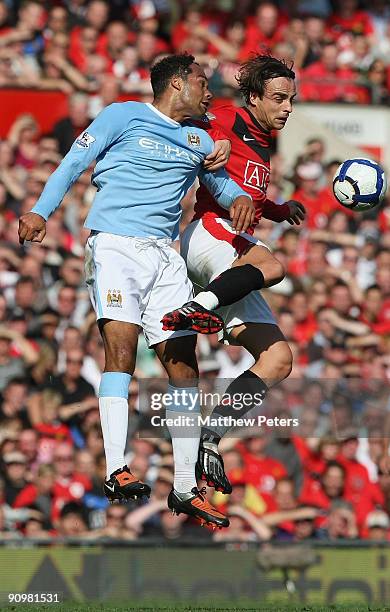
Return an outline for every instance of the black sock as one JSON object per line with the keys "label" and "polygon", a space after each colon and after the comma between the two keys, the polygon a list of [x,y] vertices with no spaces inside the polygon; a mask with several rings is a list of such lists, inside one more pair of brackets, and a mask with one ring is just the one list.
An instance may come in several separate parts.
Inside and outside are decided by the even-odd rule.
{"label": "black sock", "polygon": [[231,268],[223,272],[206,287],[203,291],[209,291],[215,294],[219,303],[219,307],[224,306],[228,306],[240,300],[254,290],[260,290],[264,285],[264,277],[261,271],[250,263],[244,265]]}
{"label": "black sock", "polygon": [[201,435],[201,439],[206,442],[211,442],[218,444],[220,440],[228,430],[234,427],[234,421],[243,417],[244,415],[262,402],[268,390],[268,388],[264,381],[251,371],[247,370],[230,383],[223,396],[224,401],[214,408],[210,418],[213,419],[220,417],[230,417],[230,424],[226,424],[210,425],[202,428]]}

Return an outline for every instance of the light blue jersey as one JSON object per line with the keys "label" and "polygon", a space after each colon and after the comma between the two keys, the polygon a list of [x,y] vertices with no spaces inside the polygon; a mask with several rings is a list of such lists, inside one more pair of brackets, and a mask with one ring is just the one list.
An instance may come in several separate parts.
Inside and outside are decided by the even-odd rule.
{"label": "light blue jersey", "polygon": [[67,191],[94,159],[98,160],[91,180],[98,189],[84,226],[90,229],[124,236],[177,238],[181,211],[181,201],[198,176],[222,207],[229,208],[236,197],[247,194],[222,169],[215,173],[205,171],[202,167],[204,159],[213,149],[214,143],[206,132],[199,128],[180,124],[160,112],[150,104],[134,102],[113,103],[104,109],[85,131],[78,137],[56,171],[52,174],[32,211],[46,218],[58,207]]}

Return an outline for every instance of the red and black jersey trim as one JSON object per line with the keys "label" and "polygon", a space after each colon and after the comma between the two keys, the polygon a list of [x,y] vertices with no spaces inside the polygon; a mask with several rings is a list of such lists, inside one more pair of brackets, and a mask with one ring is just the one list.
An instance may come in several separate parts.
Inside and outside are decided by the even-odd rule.
{"label": "red and black jersey trim", "polygon": [[271,135],[271,131],[263,127],[255,117],[251,111],[246,107],[242,107],[242,109],[249,117],[251,121],[259,131],[263,132],[266,136],[270,137]]}
{"label": "red and black jersey trim", "polygon": [[270,153],[269,144],[261,144],[252,132],[250,132],[249,127],[242,116],[238,113],[236,113],[235,119],[234,123],[232,127],[232,132],[241,140],[251,149],[255,152],[257,156],[261,158],[265,163],[269,163],[270,159]]}

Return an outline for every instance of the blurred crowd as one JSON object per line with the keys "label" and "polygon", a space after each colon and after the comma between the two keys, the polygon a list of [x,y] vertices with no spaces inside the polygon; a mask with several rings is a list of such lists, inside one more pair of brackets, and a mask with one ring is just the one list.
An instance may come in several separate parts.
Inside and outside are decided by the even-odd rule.
{"label": "blurred crowd", "polygon": [[[332,196],[332,177],[339,162],[316,136],[304,143],[292,170],[286,169],[277,148],[271,159],[272,174],[267,196],[279,203],[293,197],[307,208],[307,221],[298,227],[262,220],[255,235],[270,246],[288,271],[285,280],[264,293],[294,353],[294,368],[289,378],[268,393],[265,410],[272,417],[298,419],[299,428],[245,430],[223,441],[225,465],[235,490],[229,497],[206,490],[213,502],[230,515],[231,529],[214,533],[168,511],[165,501],[172,485],[172,453],[169,438],[139,437],[139,380],[165,377],[154,355],[140,334],[136,371],[131,383],[129,399],[130,421],[127,460],[134,473],[153,487],[150,502],[109,506],[102,492],[105,464],[96,395],[104,362],[104,352],[84,282],[83,251],[88,232],[82,226],[94,195],[90,169],[81,176],[48,223],[44,244],[18,245],[18,217],[32,208],[46,181],[74,140],[103,106],[117,98],[119,90],[149,95],[148,70],[155,57],[167,51],[188,49],[201,58],[213,79],[211,88],[233,87],[235,64],[263,46],[295,57],[303,91],[308,73],[307,92],[330,101],[332,84],[321,71],[333,61],[335,73],[352,75],[350,101],[357,101],[352,91],[363,83],[375,102],[389,100],[384,75],[367,84],[379,67],[385,76],[390,57],[390,29],[387,3],[374,0],[363,11],[351,0],[334,5],[327,0],[295,1],[261,4],[255,11],[249,1],[240,3],[238,16],[209,2],[203,9],[178,7],[175,19],[164,0],[136,3],[70,0],[62,3],[0,3],[0,84],[59,88],[69,93],[69,115],[58,122],[50,134],[42,134],[32,114],[19,115],[0,146],[0,539],[48,538],[125,539],[160,537],[170,540],[197,537],[241,541],[367,538],[386,541],[390,535],[390,477],[382,465],[383,437],[388,433],[390,357],[390,202],[368,213],[353,213],[342,208]],[[220,345],[215,336],[201,336],[197,346],[202,381],[234,378],[251,366],[251,358],[241,347]],[[183,201],[183,228],[192,218],[194,190]],[[317,77],[330,88],[311,87]]]}
{"label": "blurred crowd", "polygon": [[66,93],[83,92],[91,95],[90,112],[94,115],[106,104],[115,100],[119,94],[133,93],[148,101],[150,96],[149,71],[155,59],[166,53],[187,51],[195,55],[206,71],[212,90],[218,96],[234,95],[237,84],[235,80],[238,65],[253,53],[270,52],[277,57],[293,61],[299,82],[299,98],[304,101],[342,102],[388,104],[390,99],[390,8],[387,0],[244,0],[238,4],[231,0],[200,2],[156,0],[79,0],[33,1],[0,0],[0,87],[22,87],[61,91]]}

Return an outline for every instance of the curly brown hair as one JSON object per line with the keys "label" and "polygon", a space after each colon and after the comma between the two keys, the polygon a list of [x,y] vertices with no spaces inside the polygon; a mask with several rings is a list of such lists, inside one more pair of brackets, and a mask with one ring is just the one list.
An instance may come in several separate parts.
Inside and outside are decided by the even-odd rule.
{"label": "curly brown hair", "polygon": [[279,77],[285,77],[291,79],[295,79],[295,74],[292,68],[292,62],[289,66],[284,60],[280,60],[270,55],[258,55],[253,57],[241,65],[238,75],[236,79],[238,83],[239,89],[247,105],[250,100],[250,94],[255,93],[262,99],[267,81]]}

